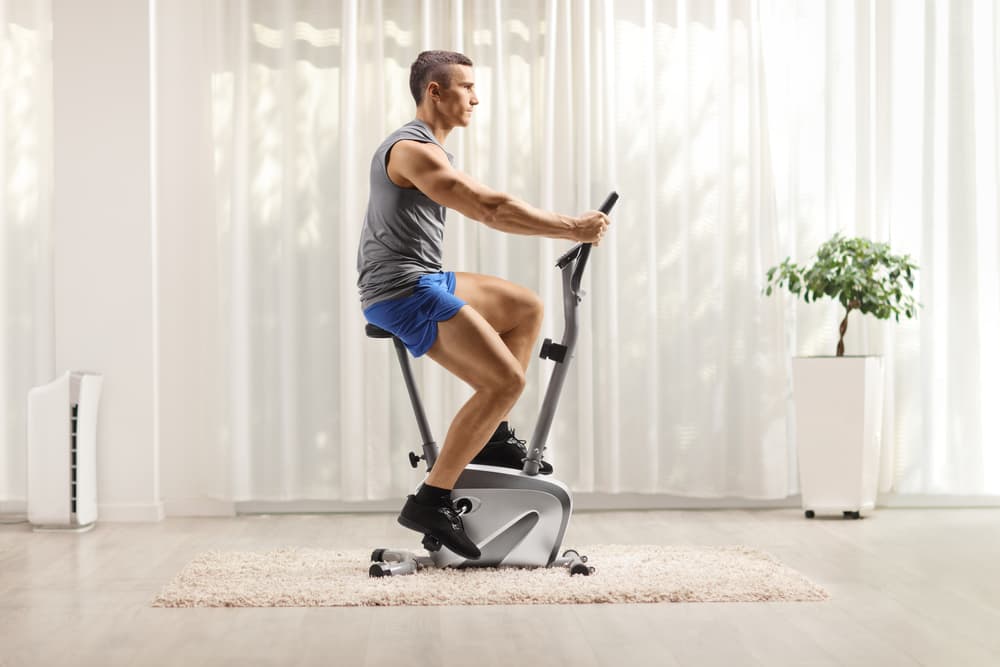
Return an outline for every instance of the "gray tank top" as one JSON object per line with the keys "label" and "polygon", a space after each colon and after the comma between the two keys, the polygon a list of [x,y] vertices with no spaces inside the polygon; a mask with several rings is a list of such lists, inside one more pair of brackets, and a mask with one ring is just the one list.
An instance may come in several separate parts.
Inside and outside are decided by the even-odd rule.
{"label": "gray tank top", "polygon": [[[391,181],[387,172],[387,155],[394,144],[404,139],[439,145],[427,124],[415,119],[394,132],[378,147],[371,162],[369,199],[357,254],[358,285],[363,309],[380,302],[410,294],[422,275],[442,271],[442,255],[446,209],[433,201],[417,189],[401,188]],[[450,163],[454,163],[453,156],[445,151]]]}

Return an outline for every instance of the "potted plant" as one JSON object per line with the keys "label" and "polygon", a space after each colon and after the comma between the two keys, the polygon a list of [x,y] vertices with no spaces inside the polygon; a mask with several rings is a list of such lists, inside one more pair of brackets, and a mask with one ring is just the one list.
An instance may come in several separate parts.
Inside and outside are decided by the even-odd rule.
{"label": "potted plant", "polygon": [[805,516],[812,519],[816,512],[842,512],[845,517],[859,519],[862,511],[874,509],[877,490],[882,428],[882,359],[878,356],[844,356],[844,341],[850,314],[856,310],[883,320],[915,317],[917,305],[912,294],[917,267],[907,255],[894,255],[887,244],[860,238],[846,238],[838,232],[818,249],[814,262],[805,266],[792,263],[789,258],[767,271],[764,292],[769,297],[776,288],[783,288],[810,303],[825,297],[838,301],[845,309],[835,356],[797,357],[793,358],[793,383],[800,482]]}

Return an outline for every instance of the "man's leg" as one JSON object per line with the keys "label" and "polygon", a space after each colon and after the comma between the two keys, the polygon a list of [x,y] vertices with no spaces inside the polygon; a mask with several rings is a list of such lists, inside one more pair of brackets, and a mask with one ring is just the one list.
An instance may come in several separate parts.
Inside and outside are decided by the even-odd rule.
{"label": "man's leg", "polygon": [[493,276],[461,272],[457,272],[455,295],[464,300],[483,316],[521,365],[522,371],[526,372],[541,326],[544,314],[542,301],[536,294],[527,288]]}
{"label": "man's leg", "polygon": [[494,328],[471,304],[462,307],[451,319],[438,323],[438,336],[427,355],[471,386],[475,393],[458,412],[452,422],[437,460],[426,480],[426,484],[443,489],[452,489],[462,471],[476,455],[505,415],[509,412],[522,392],[525,384],[524,367]]}
{"label": "man's leg", "polygon": [[541,321],[541,303],[530,291],[502,280],[474,274],[458,274],[455,293],[467,303],[450,319],[437,323],[437,338],[426,354],[473,388],[475,393],[454,417],[436,461],[425,482],[414,496],[409,497],[400,514],[399,522],[406,527],[433,535],[455,552],[474,559],[480,556],[478,548],[465,534],[461,519],[453,514],[450,503],[450,492],[465,467],[474,459],[497,426],[513,407],[524,388],[526,369]]}
{"label": "man's leg", "polygon": [[[540,298],[530,289],[493,276],[469,273],[456,273],[456,294],[480,313],[500,335],[505,344],[518,361],[525,373],[534,351],[544,314],[543,304]],[[472,462],[487,465],[494,465],[521,469],[526,452],[524,440],[517,440],[507,422],[507,413],[501,423]],[[543,474],[553,474],[553,468],[549,462],[542,460],[539,472]]]}

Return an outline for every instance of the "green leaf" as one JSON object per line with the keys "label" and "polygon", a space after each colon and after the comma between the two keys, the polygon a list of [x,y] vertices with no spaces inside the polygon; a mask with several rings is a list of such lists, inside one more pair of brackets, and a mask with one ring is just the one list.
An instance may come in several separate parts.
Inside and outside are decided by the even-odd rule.
{"label": "green leaf", "polygon": [[849,311],[856,308],[879,319],[899,318],[900,313],[912,318],[918,306],[911,291],[915,288],[914,272],[918,267],[912,263],[909,255],[893,255],[889,244],[860,237],[847,239],[838,231],[817,249],[814,260],[810,264],[797,265],[789,257],[767,271],[768,296],[773,287],[786,288],[810,304],[825,296],[841,304]]}

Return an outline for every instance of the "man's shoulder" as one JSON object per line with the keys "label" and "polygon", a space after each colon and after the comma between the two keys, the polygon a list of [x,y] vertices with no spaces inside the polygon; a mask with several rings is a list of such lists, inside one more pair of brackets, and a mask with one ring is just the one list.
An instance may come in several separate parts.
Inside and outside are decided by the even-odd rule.
{"label": "man's shoulder", "polygon": [[408,139],[423,142],[437,143],[428,129],[423,124],[416,120],[412,120],[392,132],[386,139],[386,143]]}
{"label": "man's shoulder", "polygon": [[428,138],[425,133],[413,127],[411,122],[394,131],[385,138],[375,153],[376,157],[380,154],[384,154],[390,151],[395,152],[394,147],[399,143],[403,142],[415,147],[419,147],[425,144],[434,143],[433,138]]}
{"label": "man's shoulder", "polygon": [[388,158],[394,168],[415,169],[422,171],[428,169],[438,169],[446,165],[452,165],[451,156],[437,143],[419,139],[411,139],[407,137],[398,137],[389,148]]}
{"label": "man's shoulder", "polygon": [[420,157],[424,156],[436,160],[446,155],[445,151],[436,143],[403,137],[393,142],[396,147],[396,151]]}
{"label": "man's shoulder", "polygon": [[451,156],[447,154],[439,144],[420,138],[416,138],[398,134],[394,134],[387,142],[383,154],[387,177],[395,186],[409,189],[415,187],[412,180],[423,173],[437,173],[451,165]]}

